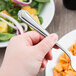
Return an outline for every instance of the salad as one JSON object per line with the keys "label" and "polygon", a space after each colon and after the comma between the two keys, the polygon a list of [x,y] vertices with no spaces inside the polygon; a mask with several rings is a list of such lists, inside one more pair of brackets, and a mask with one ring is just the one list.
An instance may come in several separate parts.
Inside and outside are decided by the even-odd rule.
{"label": "salad", "polygon": [[43,20],[41,16],[40,18],[41,11],[42,13],[43,8],[46,3],[50,2],[50,0],[1,0],[0,3],[0,42],[4,42],[9,40],[14,36],[21,34],[27,31],[33,30],[33,29],[23,22],[18,18],[18,14],[17,16],[19,10],[25,10],[40,24],[44,23],[43,22]]}

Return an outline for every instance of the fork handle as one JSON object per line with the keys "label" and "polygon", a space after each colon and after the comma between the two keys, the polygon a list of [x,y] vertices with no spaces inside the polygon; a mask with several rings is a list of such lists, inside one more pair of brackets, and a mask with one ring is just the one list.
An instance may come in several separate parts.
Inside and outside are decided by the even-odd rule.
{"label": "fork handle", "polygon": [[24,10],[20,10],[18,14],[19,18],[22,20],[28,25],[40,33],[44,36],[45,36],[45,37],[49,35],[49,33],[41,27],[42,26],[38,24],[31,15],[30,16],[28,12]]}

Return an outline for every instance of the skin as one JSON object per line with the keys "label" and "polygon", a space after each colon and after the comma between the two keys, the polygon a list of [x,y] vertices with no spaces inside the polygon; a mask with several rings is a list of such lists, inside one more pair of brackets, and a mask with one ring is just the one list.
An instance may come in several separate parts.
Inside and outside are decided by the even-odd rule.
{"label": "skin", "polygon": [[0,76],[35,76],[39,73],[37,72],[43,71],[47,63],[47,61],[52,59],[51,50],[57,41],[58,40],[58,36],[54,33],[45,38],[37,32],[35,31],[30,31],[32,32],[28,32],[22,35],[16,36],[11,39],[7,48],[6,51],[2,65],[0,69]]}

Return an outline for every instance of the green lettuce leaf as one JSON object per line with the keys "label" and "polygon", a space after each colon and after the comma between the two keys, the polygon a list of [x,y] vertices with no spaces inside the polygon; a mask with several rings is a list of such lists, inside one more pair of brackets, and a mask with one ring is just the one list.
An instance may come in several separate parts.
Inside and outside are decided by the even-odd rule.
{"label": "green lettuce leaf", "polygon": [[51,1],[49,0],[36,0],[34,1],[41,2],[46,2],[44,3],[49,2]]}
{"label": "green lettuce leaf", "polygon": [[9,40],[13,37],[17,35],[6,33],[0,33],[0,42],[8,41]]}

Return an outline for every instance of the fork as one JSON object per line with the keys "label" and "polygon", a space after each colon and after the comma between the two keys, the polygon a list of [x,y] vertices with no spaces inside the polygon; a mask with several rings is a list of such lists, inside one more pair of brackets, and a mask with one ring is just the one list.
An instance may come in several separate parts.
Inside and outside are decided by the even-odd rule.
{"label": "fork", "polygon": [[[46,36],[50,35],[46,30],[41,27],[42,26],[38,24],[34,19],[28,12],[24,10],[20,10],[18,13],[18,17],[28,25],[33,28],[33,29],[37,31],[41,34],[46,37]],[[70,59],[72,68],[76,71],[76,62],[75,59],[76,61],[76,56],[74,56],[71,54],[72,53],[67,50],[69,49],[63,48],[64,47],[60,45],[59,40],[56,44],[56,46],[58,46],[61,50],[67,54]]]}

